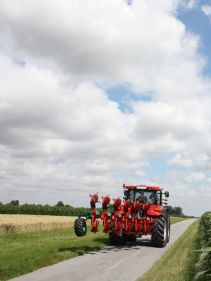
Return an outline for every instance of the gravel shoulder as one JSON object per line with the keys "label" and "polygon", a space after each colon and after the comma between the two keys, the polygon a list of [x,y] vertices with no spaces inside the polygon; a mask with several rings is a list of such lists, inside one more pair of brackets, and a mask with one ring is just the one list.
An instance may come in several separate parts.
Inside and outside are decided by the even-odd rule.
{"label": "gravel shoulder", "polygon": [[171,236],[170,243],[164,248],[155,248],[151,246],[149,237],[145,236],[138,240],[136,244],[130,244],[119,247],[115,247],[109,246],[98,252],[94,252],[86,255],[67,260],[51,266],[46,267],[28,274],[10,280],[13,281],[79,281],[111,281],[115,280],[122,281],[134,281],[148,270],[186,230],[196,219],[190,219],[171,225]]}

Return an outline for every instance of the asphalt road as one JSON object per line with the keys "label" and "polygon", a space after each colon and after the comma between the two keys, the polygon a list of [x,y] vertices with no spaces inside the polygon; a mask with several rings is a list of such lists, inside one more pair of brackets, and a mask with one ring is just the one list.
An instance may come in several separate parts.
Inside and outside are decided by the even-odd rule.
{"label": "asphalt road", "polygon": [[189,219],[175,224],[171,226],[171,236],[170,243],[164,248],[155,248],[151,246],[148,237],[138,239],[137,243],[132,245],[132,244],[119,247],[115,247],[109,246],[98,252],[95,252],[74,258],[33,272],[13,279],[10,281],[85,281],[134,281],[151,267],[161,256],[195,220],[193,219]]}

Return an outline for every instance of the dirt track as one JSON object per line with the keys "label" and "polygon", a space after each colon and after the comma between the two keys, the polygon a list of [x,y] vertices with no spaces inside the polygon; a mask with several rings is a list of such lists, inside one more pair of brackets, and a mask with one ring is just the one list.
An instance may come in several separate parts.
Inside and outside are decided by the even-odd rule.
{"label": "dirt track", "polygon": [[107,247],[100,251],[92,253],[62,262],[55,265],[44,268],[17,278],[12,279],[12,281],[85,281],[134,281],[151,267],[160,257],[194,221],[194,219],[184,221],[180,222],[171,226],[171,240],[167,247],[163,248],[156,248],[152,247],[146,237],[141,239],[135,244],[128,245],[121,247]]}

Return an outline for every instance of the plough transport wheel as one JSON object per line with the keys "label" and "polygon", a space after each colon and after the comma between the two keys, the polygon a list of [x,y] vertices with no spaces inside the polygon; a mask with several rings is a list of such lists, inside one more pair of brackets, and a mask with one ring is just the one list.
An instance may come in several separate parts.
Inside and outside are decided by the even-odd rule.
{"label": "plough transport wheel", "polygon": [[79,218],[75,220],[74,226],[75,234],[80,237],[85,236],[87,231],[86,221],[82,218]]}

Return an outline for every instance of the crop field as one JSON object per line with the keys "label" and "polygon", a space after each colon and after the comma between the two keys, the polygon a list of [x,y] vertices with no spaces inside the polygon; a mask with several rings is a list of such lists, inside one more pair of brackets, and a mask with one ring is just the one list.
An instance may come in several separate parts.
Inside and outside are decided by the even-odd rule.
{"label": "crop field", "polygon": [[207,212],[202,215],[201,220],[200,228],[199,243],[199,248],[197,251],[199,255],[198,256],[198,260],[196,264],[196,270],[197,274],[196,275],[194,281],[210,281],[211,279],[211,212]]}
{"label": "crop field", "polygon": [[10,215],[0,214],[0,235],[10,234],[15,233],[30,233],[55,230],[68,229],[73,226],[74,221],[76,217],[64,216],[54,216],[32,215]]}

